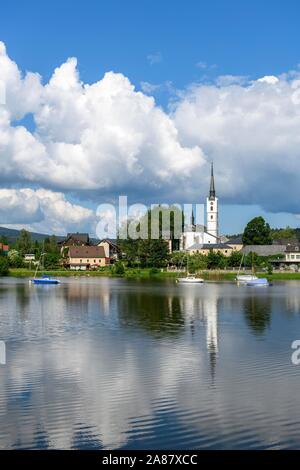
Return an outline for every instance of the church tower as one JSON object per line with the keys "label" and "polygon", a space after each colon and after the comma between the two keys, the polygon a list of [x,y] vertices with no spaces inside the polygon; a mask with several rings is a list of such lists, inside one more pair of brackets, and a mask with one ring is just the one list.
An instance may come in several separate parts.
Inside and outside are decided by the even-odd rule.
{"label": "church tower", "polygon": [[207,208],[206,210],[207,214],[207,233],[208,233],[217,237],[219,236],[218,229],[218,199],[216,195],[214,179],[213,162],[211,165],[211,173],[210,190],[209,195],[206,200]]}

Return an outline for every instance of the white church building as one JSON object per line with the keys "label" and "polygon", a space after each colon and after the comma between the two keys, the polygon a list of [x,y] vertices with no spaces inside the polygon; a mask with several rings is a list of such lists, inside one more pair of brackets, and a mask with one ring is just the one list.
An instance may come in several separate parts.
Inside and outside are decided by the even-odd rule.
{"label": "white church building", "polygon": [[218,211],[218,198],[216,197],[213,164],[211,166],[211,172],[210,189],[208,197],[206,199],[206,226],[195,224],[193,216],[190,224],[185,226],[185,229],[180,240],[180,251],[196,250],[210,244],[216,245],[222,242],[221,238],[219,234]]}

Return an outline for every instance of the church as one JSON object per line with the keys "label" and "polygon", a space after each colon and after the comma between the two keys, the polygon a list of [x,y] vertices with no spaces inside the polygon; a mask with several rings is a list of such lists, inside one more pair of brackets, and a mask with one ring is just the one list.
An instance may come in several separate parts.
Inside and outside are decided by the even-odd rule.
{"label": "church", "polygon": [[213,164],[211,164],[211,174],[209,195],[206,199],[206,226],[195,224],[193,215],[190,225],[185,225],[185,229],[180,240],[180,251],[185,251],[196,252],[210,245],[214,245],[210,248],[216,248],[223,241],[223,237],[220,237],[219,233],[218,210],[218,199],[216,195]]}

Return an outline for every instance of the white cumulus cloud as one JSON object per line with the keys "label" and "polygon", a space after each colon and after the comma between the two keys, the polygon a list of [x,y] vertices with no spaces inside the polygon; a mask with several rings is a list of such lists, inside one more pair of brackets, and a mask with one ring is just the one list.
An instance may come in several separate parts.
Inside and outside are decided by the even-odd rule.
{"label": "white cumulus cloud", "polygon": [[19,228],[24,227],[36,232],[64,234],[70,231],[84,230],[88,227],[90,228],[96,225],[95,213],[92,210],[70,202],[66,200],[64,194],[43,189],[34,190],[29,188],[21,189],[0,189],[0,219],[2,224]]}
{"label": "white cumulus cloud", "polygon": [[[5,88],[6,104],[0,106],[0,183],[2,187],[44,188],[52,194],[60,194],[66,205],[68,193],[80,193],[81,198],[90,198],[98,203],[124,193],[141,202],[202,202],[207,190],[210,160],[214,160],[217,180],[217,190],[223,201],[245,204],[258,204],[267,210],[299,213],[298,203],[300,192],[298,178],[300,167],[300,72],[291,72],[277,77],[270,75],[252,81],[242,76],[222,75],[212,84],[193,84],[177,95],[177,99],[167,112],[158,106],[152,96],[136,90],[127,77],[120,73],[108,72],[96,83],[86,84],[80,79],[76,58],[71,58],[55,69],[48,83],[43,83],[38,73],[23,73],[8,55],[4,44],[0,42],[0,81]],[[19,120],[25,117],[32,112],[35,124],[34,131],[26,129]],[[142,89],[148,93],[156,91],[145,81]],[[58,215],[51,215],[54,224],[54,218],[58,217],[58,226],[63,227],[63,222]],[[41,217],[41,212],[35,212],[35,218]],[[26,220],[27,208],[22,215]]]}

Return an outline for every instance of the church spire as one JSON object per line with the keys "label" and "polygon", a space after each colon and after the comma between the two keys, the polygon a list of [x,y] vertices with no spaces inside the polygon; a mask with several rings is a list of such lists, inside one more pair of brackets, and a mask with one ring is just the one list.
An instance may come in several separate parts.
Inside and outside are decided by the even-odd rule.
{"label": "church spire", "polygon": [[211,163],[211,176],[210,187],[209,198],[210,200],[214,200],[216,196],[215,186],[214,179],[213,163]]}

